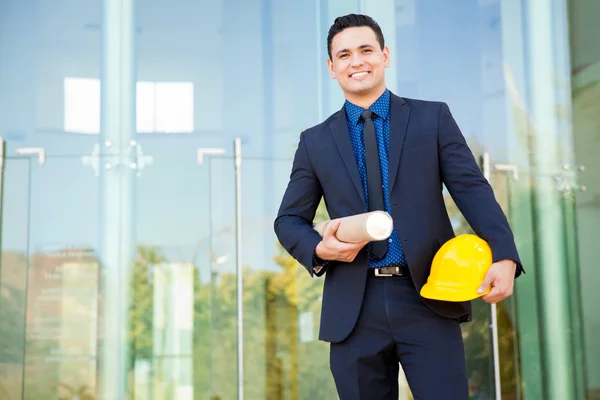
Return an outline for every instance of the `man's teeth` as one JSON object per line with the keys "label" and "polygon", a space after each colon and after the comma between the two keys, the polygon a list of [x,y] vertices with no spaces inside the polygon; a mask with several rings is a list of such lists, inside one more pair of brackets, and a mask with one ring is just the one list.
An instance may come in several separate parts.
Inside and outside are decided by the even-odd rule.
{"label": "man's teeth", "polygon": [[366,75],[369,72],[358,72],[360,73],[356,73],[351,76],[353,77],[358,77]]}

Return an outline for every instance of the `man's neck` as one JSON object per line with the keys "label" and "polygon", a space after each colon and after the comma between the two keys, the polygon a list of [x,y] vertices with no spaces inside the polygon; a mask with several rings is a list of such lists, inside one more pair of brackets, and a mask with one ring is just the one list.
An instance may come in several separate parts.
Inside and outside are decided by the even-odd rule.
{"label": "man's neck", "polygon": [[361,94],[353,94],[349,93],[345,95],[346,100],[353,104],[354,104],[364,109],[368,109],[371,105],[376,102],[386,90],[386,86],[383,87],[369,93]]}

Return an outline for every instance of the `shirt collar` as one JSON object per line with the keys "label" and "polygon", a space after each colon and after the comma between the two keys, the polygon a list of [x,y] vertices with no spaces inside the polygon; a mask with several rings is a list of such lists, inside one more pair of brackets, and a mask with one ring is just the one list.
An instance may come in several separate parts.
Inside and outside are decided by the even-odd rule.
{"label": "shirt collar", "polygon": [[[390,93],[387,88],[384,92],[369,108],[372,111],[385,121],[389,113],[390,105]],[[361,114],[365,109],[350,102],[347,99],[345,102],[345,107],[346,115],[348,119],[352,126],[357,125],[360,119]]]}

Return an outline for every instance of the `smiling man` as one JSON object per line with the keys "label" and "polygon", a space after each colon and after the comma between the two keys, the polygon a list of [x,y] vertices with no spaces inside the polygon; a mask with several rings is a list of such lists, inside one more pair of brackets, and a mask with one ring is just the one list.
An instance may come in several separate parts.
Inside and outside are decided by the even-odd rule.
{"label": "smiling man", "polygon": [[[424,299],[418,293],[427,280],[435,252],[454,235],[444,203],[442,188],[444,183],[473,230],[491,246],[494,262],[481,288],[493,287],[482,299],[493,304],[511,295],[515,278],[522,269],[510,227],[487,181],[483,176],[446,104],[399,97],[387,90],[384,70],[390,66],[390,54],[379,26],[368,16],[353,14],[337,18],[328,33],[328,66],[331,77],[338,81],[346,100],[342,108],[325,121],[303,132],[295,155],[290,178],[275,224],[275,231],[283,247],[313,275],[325,277],[319,339],[330,343],[330,365],[340,399],[398,399],[398,368],[401,363],[415,400],[463,400],[468,398],[463,342],[459,323],[471,320],[470,302],[447,302]],[[388,241],[350,244],[337,241],[335,234],[340,223],[331,223],[322,237],[311,227],[316,210],[323,196],[332,219],[375,210],[386,210],[394,219],[394,229]]]}

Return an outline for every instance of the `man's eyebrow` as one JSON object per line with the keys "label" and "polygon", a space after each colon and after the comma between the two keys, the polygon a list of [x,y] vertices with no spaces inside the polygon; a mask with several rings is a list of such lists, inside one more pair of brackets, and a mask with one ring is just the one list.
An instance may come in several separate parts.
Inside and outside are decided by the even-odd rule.
{"label": "man's eyebrow", "polygon": [[[373,48],[373,46],[369,44],[364,44],[358,47],[360,49],[370,48]],[[349,49],[340,49],[336,54],[336,56],[339,56],[340,53],[348,52],[351,50]]]}

